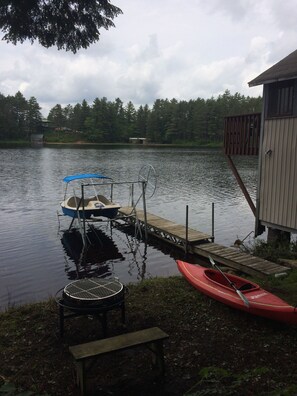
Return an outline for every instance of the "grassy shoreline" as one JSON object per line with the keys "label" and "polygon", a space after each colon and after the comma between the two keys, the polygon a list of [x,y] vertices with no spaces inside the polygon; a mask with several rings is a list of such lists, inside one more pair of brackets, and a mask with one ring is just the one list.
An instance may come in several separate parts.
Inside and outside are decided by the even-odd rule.
{"label": "grassy shoreline", "polygon": [[[152,375],[149,362],[149,356],[146,350],[128,351],[100,358],[90,374],[91,395],[173,395],[207,395],[211,394],[232,395],[292,395],[297,393],[297,364],[294,347],[296,340],[296,328],[276,323],[231,309],[199,293],[180,276],[165,278],[158,278],[147,280],[135,285],[128,285],[126,299],[126,310],[127,324],[123,329],[118,311],[111,312],[108,318],[108,336],[155,326],[161,327],[170,336],[164,347],[165,354],[166,374],[164,382],[158,382]],[[102,328],[97,320],[85,317],[70,319],[65,322],[65,336],[62,341],[59,336],[57,303],[52,299],[44,302],[12,308],[0,314],[0,394],[4,386],[10,387],[12,393],[2,393],[13,395],[14,385],[20,390],[31,391],[33,395],[78,396],[80,391],[76,388],[73,362],[68,350],[68,346],[90,341],[102,337]],[[284,280],[278,280],[278,289],[286,290]]]}

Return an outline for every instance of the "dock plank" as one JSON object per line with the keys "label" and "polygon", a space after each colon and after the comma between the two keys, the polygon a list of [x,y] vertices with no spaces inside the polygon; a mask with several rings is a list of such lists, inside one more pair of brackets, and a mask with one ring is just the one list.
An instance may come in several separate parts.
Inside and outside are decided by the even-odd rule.
{"label": "dock plank", "polygon": [[[276,275],[287,272],[291,269],[283,265],[279,265],[237,250],[236,248],[224,246],[213,242],[212,236],[200,231],[195,230],[189,227],[187,231],[185,226],[174,223],[174,222],[152,214],[146,213],[147,224],[148,232],[167,242],[172,243],[177,247],[184,249],[186,244],[190,245],[191,253],[207,258],[210,256],[215,260],[229,267],[243,272],[250,275],[263,277],[271,275]],[[145,219],[145,211],[137,209],[135,212],[131,207],[124,207],[119,210],[120,215],[127,221],[136,221],[136,219],[144,225]]]}
{"label": "dock plank", "polygon": [[[150,233],[154,234],[154,233],[158,234],[160,233],[167,234],[167,238],[168,237],[179,240],[181,244],[185,244],[187,241],[189,245],[190,244],[207,241],[213,237],[205,233],[189,228],[186,231],[186,227],[169,220],[163,218],[149,213],[146,213],[147,226]],[[139,221],[144,222],[145,220],[145,214],[143,210],[137,209],[134,213],[135,218]],[[132,208],[128,207],[124,207],[119,210],[119,213],[125,215],[132,213]]]}

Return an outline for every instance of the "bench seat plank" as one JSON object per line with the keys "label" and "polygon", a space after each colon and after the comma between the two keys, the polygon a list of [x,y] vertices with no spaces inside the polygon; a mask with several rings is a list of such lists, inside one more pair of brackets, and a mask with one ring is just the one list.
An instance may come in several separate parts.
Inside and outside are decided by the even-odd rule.
{"label": "bench seat plank", "polygon": [[122,350],[140,345],[147,343],[155,342],[159,340],[163,340],[169,337],[164,331],[157,327],[146,329],[113,337],[106,339],[98,340],[82,344],[68,347],[72,354],[77,361],[108,353],[115,351]]}
{"label": "bench seat plank", "polygon": [[153,368],[156,368],[158,372],[162,375],[164,374],[164,365],[163,340],[167,339],[170,336],[157,327],[154,327],[130,333],[128,333],[106,339],[98,340],[82,344],[68,347],[75,360],[77,373],[77,381],[81,388],[81,394],[86,396],[86,384],[87,364],[94,360],[101,355],[113,352],[144,345],[148,347],[151,350],[153,359]]}

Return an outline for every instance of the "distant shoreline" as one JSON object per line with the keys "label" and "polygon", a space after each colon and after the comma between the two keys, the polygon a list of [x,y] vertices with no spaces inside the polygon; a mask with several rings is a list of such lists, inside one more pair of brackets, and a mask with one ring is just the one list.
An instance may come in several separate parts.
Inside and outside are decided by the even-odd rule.
{"label": "distant shoreline", "polygon": [[[40,147],[51,146],[109,146],[120,146],[131,147],[131,148],[135,147],[139,148],[140,147],[146,148],[157,147],[172,147],[195,148],[222,148],[224,144],[214,144],[210,143],[206,144],[172,144],[156,143],[136,144],[117,142],[119,143],[96,143],[83,141],[69,142],[49,142],[45,141]],[[30,147],[32,146],[31,142],[23,141],[0,141],[0,147]]]}

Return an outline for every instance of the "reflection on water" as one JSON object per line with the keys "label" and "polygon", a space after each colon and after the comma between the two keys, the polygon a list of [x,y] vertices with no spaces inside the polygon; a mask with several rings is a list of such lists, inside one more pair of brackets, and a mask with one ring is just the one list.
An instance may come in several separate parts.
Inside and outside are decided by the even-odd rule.
{"label": "reflection on water", "polygon": [[124,260],[123,256],[119,251],[112,238],[107,236],[106,234],[99,229],[92,227],[86,234],[87,243],[83,245],[83,240],[80,232],[76,229],[64,232],[61,241],[65,252],[70,260],[66,260],[65,270],[68,278],[72,280],[80,278],[96,276],[102,276],[103,274],[112,273],[109,262],[116,259]]}
{"label": "reflection on water", "polygon": [[[150,164],[155,168],[158,176],[156,195],[147,201],[147,208],[149,212],[181,224],[185,224],[186,204],[189,208],[189,227],[211,234],[211,203],[215,204],[215,241],[226,246],[233,244],[236,239],[244,239],[254,228],[254,218],[221,151],[220,150],[136,147],[115,148],[109,147],[68,148],[63,146],[58,148],[30,148],[0,149],[1,217],[0,240],[0,310],[11,304],[18,304],[43,299],[53,295],[71,279],[87,274],[94,275],[106,270],[111,271],[124,283],[137,282],[144,278],[156,276],[170,276],[178,273],[171,248],[161,249],[155,246],[138,243],[130,235],[103,225],[98,228],[106,235],[104,246],[109,246],[106,250],[101,248],[99,241],[93,242],[81,262],[81,246],[74,235],[64,235],[61,243],[57,213],[60,209],[59,204],[63,197],[64,187],[62,180],[66,175],[78,173],[101,173],[111,177],[116,181],[137,181],[139,171],[143,165]],[[257,179],[257,159],[253,157],[237,157],[236,164],[240,174],[255,202]],[[125,206],[129,203],[130,189],[120,184],[114,191],[114,200]],[[136,184],[135,200],[141,192]],[[99,232],[101,242],[104,236]],[[62,228],[68,229],[69,223]]]}

